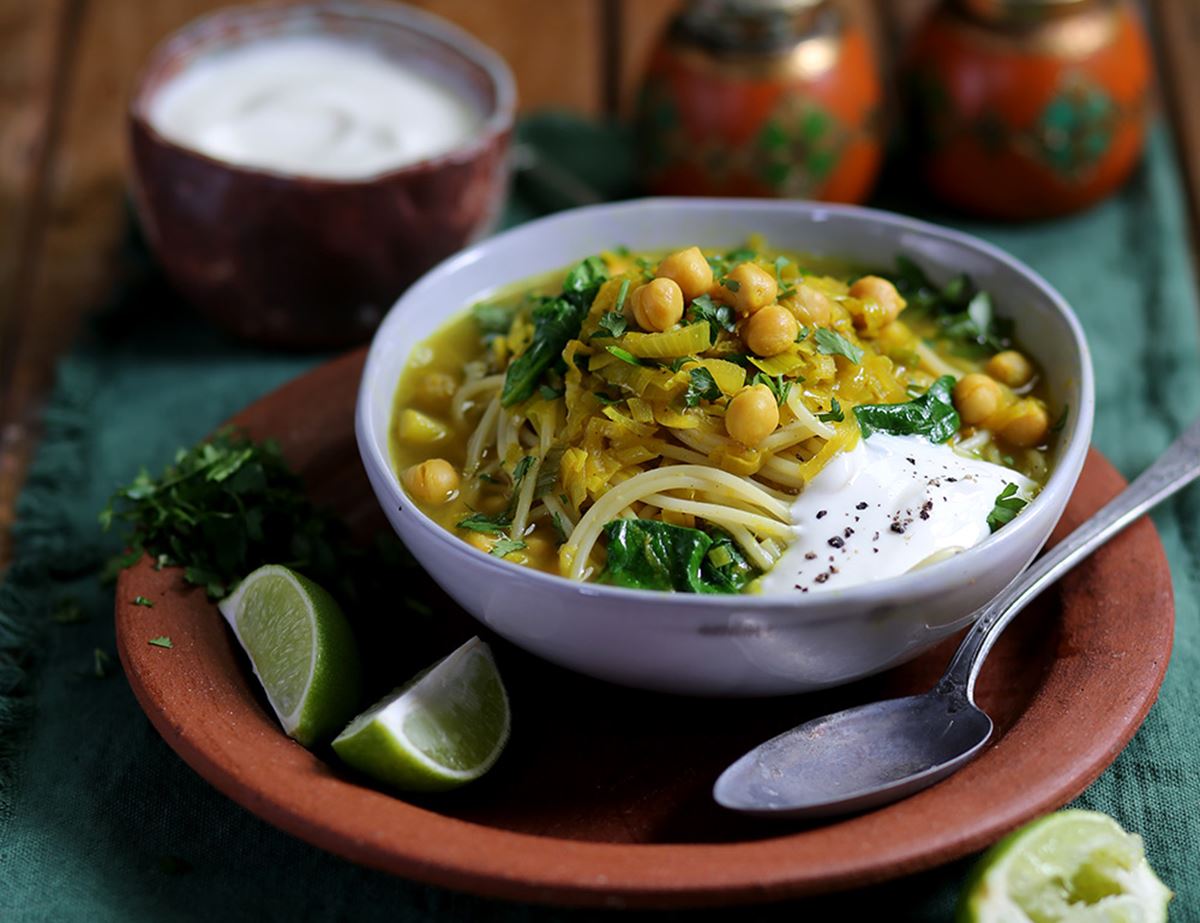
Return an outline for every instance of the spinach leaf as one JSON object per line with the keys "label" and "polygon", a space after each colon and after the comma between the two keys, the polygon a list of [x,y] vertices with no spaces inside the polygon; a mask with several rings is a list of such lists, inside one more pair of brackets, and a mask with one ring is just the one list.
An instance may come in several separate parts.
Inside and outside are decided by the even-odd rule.
{"label": "spinach leaf", "polygon": [[986,521],[992,533],[1008,523],[1027,505],[1028,501],[1016,495],[1018,487],[1013,483],[1007,483],[995,500],[994,508],[989,514]]}
{"label": "spinach leaf", "polygon": [[723,532],[716,539],[702,531],[654,520],[617,519],[606,524],[608,562],[600,581],[632,588],[712,594],[738,592],[757,574]]}
{"label": "spinach leaf", "polygon": [[509,365],[501,395],[501,406],[508,407],[527,399],[532,395],[542,375],[559,359],[568,342],[578,336],[584,318],[587,312],[587,305],[574,303],[562,297],[543,300],[533,311],[534,333],[528,348]]}
{"label": "spinach leaf", "polygon": [[740,593],[748,583],[758,576],[758,570],[746,560],[742,552],[729,536],[723,532],[713,532],[713,543],[706,555],[702,567],[702,578],[715,589],[707,592]]}
{"label": "spinach leaf", "polygon": [[702,401],[716,401],[722,397],[722,393],[708,369],[701,367],[690,369],[689,375],[690,380],[684,396],[684,402],[687,407],[695,407]]}
{"label": "spinach leaf", "polygon": [[841,355],[854,364],[860,363],[864,354],[862,349],[852,343],[839,333],[827,328],[816,328],[814,338],[820,353],[830,355]]}
{"label": "spinach leaf", "polygon": [[509,364],[501,396],[501,406],[508,407],[527,399],[534,393],[543,373],[559,360],[567,343],[578,336],[583,322],[600,286],[608,277],[607,267],[599,256],[590,256],[567,272],[561,296],[542,299],[533,310],[534,333],[528,349]]}
{"label": "spinach leaf", "polygon": [[954,407],[951,394],[956,380],[948,375],[937,379],[923,395],[908,402],[892,404],[859,405],[853,409],[864,438],[877,431],[898,435],[922,435],[935,443],[943,443],[950,439],[958,430],[960,419]]}

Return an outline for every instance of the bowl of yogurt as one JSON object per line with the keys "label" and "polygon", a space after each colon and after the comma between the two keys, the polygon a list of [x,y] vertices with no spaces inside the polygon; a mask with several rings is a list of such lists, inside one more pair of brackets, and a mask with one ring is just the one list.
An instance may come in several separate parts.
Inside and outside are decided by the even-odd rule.
{"label": "bowl of yogurt", "polygon": [[483,235],[495,222],[507,185],[506,160],[515,107],[514,79],[501,57],[452,25],[400,4],[350,3],[229,8],[199,19],[168,38],[153,52],[130,101],[129,123],[134,203],[150,243],[175,286],[206,315],[235,335],[270,344],[301,348],[345,346],[366,339],[401,292],[431,266]]}
{"label": "bowl of yogurt", "polygon": [[[1062,514],[1082,469],[1091,436],[1094,396],[1092,364],[1081,326],[1062,297],[1028,266],[978,238],[899,215],[864,208],[795,201],[663,198],[573,209],[494,236],[445,261],[409,289],[383,321],[369,351],[359,390],[355,427],[360,453],[381,509],[422,566],[465,610],[513,643],[562,666],[625,685],[683,694],[755,696],[801,693],[851,682],[913,658],[961,629],[1036,556]],[[581,581],[513,563],[475,548],[424,510],[402,486],[390,439],[397,387],[411,360],[429,357],[431,337],[466,306],[493,300],[522,280],[537,278],[621,244],[633,253],[669,253],[686,244],[723,251],[742,246],[754,234],[775,248],[882,270],[902,255],[922,267],[939,287],[964,272],[993,298],[998,315],[1012,320],[1019,340],[1040,369],[1055,406],[1070,406],[1051,448],[1045,486],[1013,520],[993,533],[987,520],[999,493],[1021,475],[922,438],[876,432],[829,461],[791,502],[788,518],[796,534],[754,591],[726,595],[639,589]]]}

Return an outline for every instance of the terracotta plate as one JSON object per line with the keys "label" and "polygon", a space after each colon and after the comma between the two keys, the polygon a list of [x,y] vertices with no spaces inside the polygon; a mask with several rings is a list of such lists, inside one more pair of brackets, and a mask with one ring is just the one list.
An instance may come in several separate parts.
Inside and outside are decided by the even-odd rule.
{"label": "terracotta plate", "polygon": [[[127,675],[141,706],[164,738],[196,771],[239,804],[294,835],[358,862],[421,881],[505,898],[578,905],[678,906],[764,900],[848,888],[932,867],[982,848],[1019,823],[1061,805],[1079,793],[1115,758],[1147,714],[1166,668],[1173,633],[1173,599],[1167,563],[1152,523],[1144,519],[1087,561],[1004,634],[981,679],[978,698],[997,723],[997,734],[984,754],[950,779],[899,804],[848,819],[811,827],[755,821],[721,812],[708,797],[716,773],[749,746],[812,716],[867,699],[924,690],[939,674],[954,644],[880,677],[822,695],[765,701],[700,701],[631,691],[568,674],[497,641],[497,658],[513,699],[514,729],[510,747],[491,774],[460,792],[418,799],[387,795],[291,741],[278,729],[241,654],[204,592],[185,586],[175,570],[154,571],[147,560],[122,575],[116,610],[117,640]],[[254,404],[234,420],[256,436],[275,436],[316,495],[365,533],[383,523],[360,468],[352,431],[353,403],[363,356],[360,351],[325,366]],[[370,613],[371,649],[397,655],[388,670],[374,664],[380,688],[401,682],[420,658],[433,659],[481,628],[442,597],[431,619],[406,612],[400,603]],[[1122,478],[1094,451],[1058,532],[1077,524],[1122,487]],[[171,651],[148,645],[147,639],[166,634],[175,642]],[[152,609],[131,604],[139,593],[157,601]],[[405,644],[384,641],[390,631]]]}

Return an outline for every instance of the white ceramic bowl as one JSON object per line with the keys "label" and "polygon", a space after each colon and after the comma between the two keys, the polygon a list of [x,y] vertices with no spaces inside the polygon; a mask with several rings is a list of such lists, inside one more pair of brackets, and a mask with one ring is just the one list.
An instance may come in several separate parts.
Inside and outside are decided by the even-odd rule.
{"label": "white ceramic bowl", "polygon": [[[493,237],[443,262],[412,286],[387,315],[370,348],[358,398],[356,428],[359,449],[374,490],[395,530],[436,581],[470,614],[519,646],[568,668],[626,685],[689,694],[756,696],[803,692],[852,681],[914,657],[970,621],[975,611],[1012,580],[1037,554],[1063,510],[1083,465],[1093,421],[1093,375],[1081,327],[1062,297],[1028,267],[979,239],[908,218],[870,209],[789,201],[714,199],[647,199],[568,211]],[[1019,340],[1045,369],[1051,394],[1070,409],[1051,477],[1042,493],[1010,524],[973,549],[920,571],[866,585],[795,596],[711,596],[643,591],[574,582],[509,563],[475,549],[428,518],[405,495],[389,460],[388,425],[396,384],[412,349],[451,317],[499,287],[561,267],[621,243],[635,250],[662,250],[687,244],[723,248],[742,245],[751,233],[762,233],[772,246],[819,255],[844,257],[869,266],[890,267],[898,253],[911,257],[939,283],[963,271],[994,296],[1000,313],[1016,320]]]}

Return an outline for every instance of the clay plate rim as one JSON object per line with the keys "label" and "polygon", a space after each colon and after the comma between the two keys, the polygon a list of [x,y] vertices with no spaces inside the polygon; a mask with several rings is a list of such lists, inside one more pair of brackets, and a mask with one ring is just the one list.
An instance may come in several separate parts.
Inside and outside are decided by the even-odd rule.
{"label": "clay plate rim", "polygon": [[[858,887],[931,868],[981,849],[1021,823],[1070,801],[1097,778],[1131,739],[1153,703],[1167,666],[1173,637],[1174,603],[1168,564],[1153,524],[1144,518],[1078,568],[1062,585],[1062,629],[1067,651],[1058,655],[1024,714],[975,761],[945,782],[895,805],[837,822],[752,841],[722,844],[623,844],[580,841],[519,833],[447,817],[340,778],[315,756],[287,738],[258,704],[219,615],[200,589],[185,586],[173,570],[155,571],[147,558],[121,575],[115,611],[118,651],[135,697],[164,740],[198,773],[233,800],[274,825],[308,842],[357,862],[407,878],[493,897],[575,906],[682,907],[773,900]],[[275,435],[300,471],[320,460],[321,423],[335,410],[348,429],[365,351],[359,350],[322,366],[255,402],[231,421],[259,437]],[[1092,450],[1056,538],[1120,490],[1125,481],[1099,453]],[[172,650],[147,645],[148,638],[171,635]],[[153,609],[131,603],[138,594],[157,600]],[[1096,668],[1117,662],[1121,670]]]}

